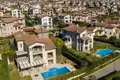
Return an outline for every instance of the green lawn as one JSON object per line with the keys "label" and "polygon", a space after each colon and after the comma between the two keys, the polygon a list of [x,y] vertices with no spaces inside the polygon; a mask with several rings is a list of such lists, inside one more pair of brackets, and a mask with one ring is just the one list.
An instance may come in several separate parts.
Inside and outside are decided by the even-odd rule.
{"label": "green lawn", "polygon": [[15,65],[9,65],[9,71],[10,79],[13,80],[32,80],[30,76],[22,77],[20,77],[19,73]]}
{"label": "green lawn", "polygon": [[98,49],[102,49],[109,48],[113,50],[120,50],[120,48],[118,48],[110,44],[105,43],[96,41],[94,41],[94,46],[93,50],[97,51]]}
{"label": "green lawn", "polygon": [[112,80],[113,77],[120,77],[120,71],[118,72],[117,72],[107,77],[106,80]]}

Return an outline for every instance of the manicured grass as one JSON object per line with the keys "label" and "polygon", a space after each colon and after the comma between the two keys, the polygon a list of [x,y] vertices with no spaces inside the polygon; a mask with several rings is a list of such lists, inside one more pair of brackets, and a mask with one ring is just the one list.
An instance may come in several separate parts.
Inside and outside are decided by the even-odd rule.
{"label": "manicured grass", "polygon": [[20,77],[20,75],[15,65],[9,65],[9,71],[10,79],[13,80],[32,80],[30,76],[22,77]]}
{"label": "manicured grass", "polygon": [[113,50],[120,50],[120,48],[114,46],[110,44],[101,42],[95,41],[94,42],[94,48],[93,49],[97,51],[98,49],[102,49],[109,48]]}
{"label": "manicured grass", "polygon": [[120,71],[118,72],[117,72],[107,77],[106,80],[112,80],[113,77],[120,77]]}

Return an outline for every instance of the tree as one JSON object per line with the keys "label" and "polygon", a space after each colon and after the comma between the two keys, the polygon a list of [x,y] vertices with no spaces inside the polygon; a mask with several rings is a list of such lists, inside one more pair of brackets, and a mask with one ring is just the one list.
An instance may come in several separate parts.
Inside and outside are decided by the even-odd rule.
{"label": "tree", "polygon": [[117,39],[116,36],[112,36],[108,39],[112,41],[113,41]]}
{"label": "tree", "polygon": [[27,15],[25,13],[25,21],[26,25],[31,27],[35,24],[35,20],[31,18]]}

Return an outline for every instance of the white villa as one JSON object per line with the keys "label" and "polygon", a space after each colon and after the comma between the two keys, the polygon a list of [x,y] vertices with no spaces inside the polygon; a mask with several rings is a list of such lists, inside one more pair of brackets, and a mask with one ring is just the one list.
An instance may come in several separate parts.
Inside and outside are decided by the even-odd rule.
{"label": "white villa", "polygon": [[28,69],[32,67],[38,67],[42,66],[41,67],[49,65],[56,64],[56,47],[49,37],[48,32],[46,30],[42,29],[37,29],[39,30],[35,30],[33,31],[37,34],[33,35],[29,35],[28,33],[24,32],[16,32],[14,35],[14,42],[16,46],[17,49],[16,54],[15,60],[18,68],[20,69],[18,70],[24,70]]}
{"label": "white villa", "polygon": [[39,16],[39,21],[40,23],[43,27],[44,28],[48,30],[53,28],[53,21],[52,17],[46,16]]}
{"label": "white villa", "polygon": [[9,17],[1,17],[0,20],[0,37],[5,37],[10,36],[14,33],[20,31],[24,30],[23,29],[24,26],[25,28],[25,22],[24,18],[19,18],[13,17],[15,18]]}
{"label": "white villa", "polygon": [[68,15],[64,16],[64,20],[63,18],[64,22],[65,23],[72,23],[72,16],[71,15]]}
{"label": "white villa", "polygon": [[23,17],[22,12],[21,14],[21,10],[17,9],[12,9],[14,10],[11,10],[12,17],[19,17],[17,18]]}
{"label": "white villa", "polygon": [[65,45],[69,48],[73,48],[72,47],[79,51],[84,51],[82,52],[89,51],[92,47],[93,49],[94,34],[95,36],[94,32],[86,28],[79,27],[72,25],[69,26],[62,29],[62,34]]}

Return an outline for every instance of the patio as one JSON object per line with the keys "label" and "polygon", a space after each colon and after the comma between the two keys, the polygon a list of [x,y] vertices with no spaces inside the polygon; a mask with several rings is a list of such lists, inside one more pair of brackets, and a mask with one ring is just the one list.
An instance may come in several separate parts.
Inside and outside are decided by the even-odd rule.
{"label": "patio", "polygon": [[54,65],[45,66],[33,68],[27,70],[21,71],[20,72],[21,76],[26,76],[30,75],[32,79],[33,80],[44,80],[41,74],[40,75],[41,72],[49,70],[49,68],[53,67],[57,67],[57,68],[65,66],[71,71],[75,71],[76,70],[72,65],[68,64],[52,64]]}

